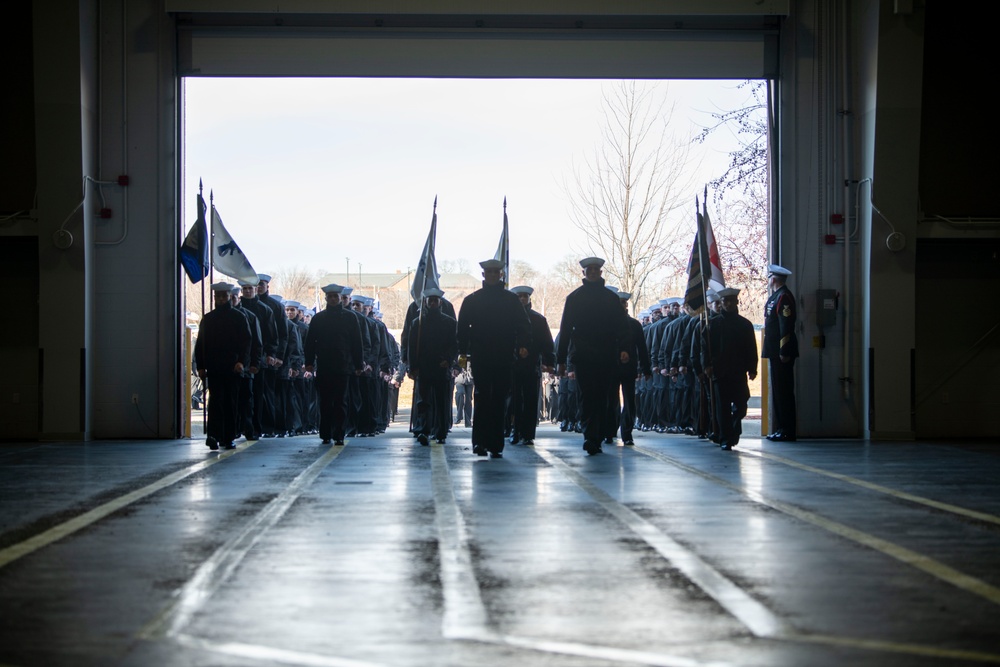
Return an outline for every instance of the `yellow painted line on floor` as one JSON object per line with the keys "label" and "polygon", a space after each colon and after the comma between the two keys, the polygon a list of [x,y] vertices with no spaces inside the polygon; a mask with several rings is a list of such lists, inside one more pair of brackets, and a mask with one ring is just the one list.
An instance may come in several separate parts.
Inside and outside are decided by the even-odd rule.
{"label": "yellow painted line on floor", "polygon": [[256,543],[286,512],[327,466],[344,450],[344,446],[334,445],[323,455],[291,481],[284,491],[266,505],[235,534],[214,552],[198,569],[193,576],[176,594],[173,602],[137,634],[141,638],[153,639],[178,634],[219,588],[231,575]]}
{"label": "yellow painted line on floor", "polygon": [[777,462],[806,471],[825,476],[870,490],[889,495],[893,497],[954,514],[993,524],[1000,525],[1000,517],[993,515],[937,501],[906,492],[897,490],[877,484],[819,468],[777,455],[758,450],[739,449],[735,451],[742,455],[750,455]]}
{"label": "yellow painted line on floor", "polygon": [[1000,664],[1000,655],[980,652],[909,644],[866,639],[819,635],[804,634],[786,637],[785,640],[850,648],[920,656],[953,661],[970,661]]}
{"label": "yellow painted line on floor", "polygon": [[566,476],[585,491],[609,513],[622,522],[734,617],[746,626],[755,636],[773,638],[781,637],[793,630],[781,618],[691,551],[675,541],[658,528],[621,503],[614,499],[552,453],[536,448],[535,453]]}
{"label": "yellow painted line on floor", "polygon": [[1000,604],[1000,589],[982,580],[959,571],[934,559],[891,542],[829,519],[819,514],[788,503],[768,498],[762,494],[731,483],[656,451],[637,446],[633,450],[674,466],[738,493],[760,504],[771,508],[862,545],[876,550],[885,555],[925,572],[938,579],[996,604]]}
{"label": "yellow painted line on floor", "polygon": [[601,646],[504,635],[499,638],[498,644],[546,653],[581,657],[591,659],[657,667],[734,667],[734,663],[713,661],[707,661],[666,654],[607,646]]}
{"label": "yellow painted line on floor", "polygon": [[144,487],[121,496],[23,541],[0,550],[0,568],[31,553],[66,537],[92,524],[129,505],[210,467],[252,446],[258,441],[248,441],[231,450],[222,450],[215,456],[164,477]]}

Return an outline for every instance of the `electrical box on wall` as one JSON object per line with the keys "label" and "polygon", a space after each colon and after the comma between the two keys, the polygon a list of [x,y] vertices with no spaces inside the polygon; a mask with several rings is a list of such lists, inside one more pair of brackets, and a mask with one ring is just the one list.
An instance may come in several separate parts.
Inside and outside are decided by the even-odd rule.
{"label": "electrical box on wall", "polygon": [[817,307],[816,311],[817,321],[817,325],[820,329],[836,326],[836,312],[838,308],[839,294],[836,290],[826,289],[820,289],[816,291]]}

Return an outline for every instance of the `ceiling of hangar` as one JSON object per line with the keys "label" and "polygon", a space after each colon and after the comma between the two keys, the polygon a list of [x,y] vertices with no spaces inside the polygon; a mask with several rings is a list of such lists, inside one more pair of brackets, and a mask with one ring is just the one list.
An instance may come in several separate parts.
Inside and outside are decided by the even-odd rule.
{"label": "ceiling of hangar", "polygon": [[777,23],[788,10],[788,0],[691,2],[643,0],[574,2],[570,12],[565,2],[471,2],[414,0],[410,2],[268,2],[209,0],[199,2],[168,0],[165,6],[176,15],[178,30],[178,72],[188,76],[299,76],[545,78],[771,78],[777,75]]}

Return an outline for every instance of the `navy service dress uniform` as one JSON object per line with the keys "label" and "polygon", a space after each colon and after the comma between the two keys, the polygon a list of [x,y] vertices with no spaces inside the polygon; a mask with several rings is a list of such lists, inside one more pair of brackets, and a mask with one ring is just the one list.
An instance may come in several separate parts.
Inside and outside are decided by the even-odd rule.
{"label": "navy service dress uniform", "polygon": [[796,408],[794,390],[794,363],[799,354],[795,330],[797,311],[795,299],[785,282],[791,271],[773,263],[769,268],[769,277],[776,277],[778,285],[765,304],[765,316],[762,357],[769,360],[774,412],[774,429],[768,438],[775,441],[796,440]]}
{"label": "navy service dress uniform", "polygon": [[228,449],[233,447],[233,441],[237,435],[239,387],[242,373],[250,364],[251,336],[248,320],[241,312],[233,308],[230,297],[233,285],[223,282],[212,285],[216,303],[215,309],[203,316],[194,350],[194,356],[199,375],[207,381],[209,395],[206,445],[213,450],[221,446]]}
{"label": "navy service dress uniform", "polygon": [[429,445],[429,437],[434,437],[438,443],[444,443],[451,423],[451,371],[457,360],[457,321],[443,313],[440,300],[444,293],[440,289],[431,287],[424,290],[422,296],[425,302],[423,313],[412,321],[408,345],[408,356],[411,376],[416,380],[416,414],[413,424],[413,429],[421,445]]}

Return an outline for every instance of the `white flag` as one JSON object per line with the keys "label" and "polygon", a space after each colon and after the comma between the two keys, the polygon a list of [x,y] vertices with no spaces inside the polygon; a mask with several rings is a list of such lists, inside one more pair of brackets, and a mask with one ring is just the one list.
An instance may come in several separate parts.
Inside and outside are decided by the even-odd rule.
{"label": "white flag", "polygon": [[214,205],[212,211],[212,241],[214,269],[227,276],[255,284],[258,282],[257,274],[235,241],[226,229]]}

